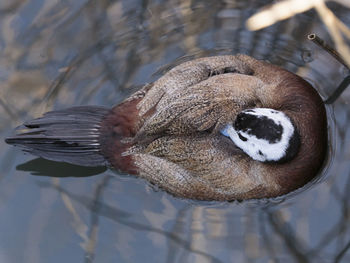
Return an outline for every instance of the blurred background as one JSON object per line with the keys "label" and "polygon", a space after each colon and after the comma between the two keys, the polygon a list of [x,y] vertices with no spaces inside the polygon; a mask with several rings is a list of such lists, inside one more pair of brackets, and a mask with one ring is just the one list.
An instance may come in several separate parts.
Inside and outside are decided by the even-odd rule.
{"label": "blurred background", "polygon": [[[346,58],[346,37],[341,44],[338,36],[322,16],[322,8],[311,5],[299,10],[294,10],[298,1],[286,1],[291,4],[289,19],[277,22],[256,31],[247,30],[246,21],[264,7],[277,1],[214,0],[1,0],[0,5],[0,134],[0,262],[222,262],[350,262],[350,132],[347,128],[350,121],[350,88],[332,105],[327,106],[329,125],[329,156],[324,168],[316,180],[295,193],[277,199],[230,203],[202,202],[178,199],[151,186],[145,181],[102,168],[87,168],[38,159],[4,143],[3,138],[11,134],[14,127],[49,110],[79,105],[95,105],[114,106],[143,85],[155,80],[175,65],[194,58],[212,55],[242,53],[277,64],[303,77],[313,84],[325,99],[350,72],[326,52],[307,40],[307,34],[315,33],[341,50]],[[335,16],[339,25],[350,25],[350,7],[347,1],[327,2],[327,6],[320,2]],[[249,28],[254,30],[264,26],[262,21],[252,20]],[[267,16],[275,18],[285,13],[280,10],[277,14]]]}

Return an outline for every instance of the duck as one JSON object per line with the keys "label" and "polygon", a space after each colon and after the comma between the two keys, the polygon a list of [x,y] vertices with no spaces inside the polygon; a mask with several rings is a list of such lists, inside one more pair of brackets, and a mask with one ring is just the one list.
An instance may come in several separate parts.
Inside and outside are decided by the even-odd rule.
{"label": "duck", "polygon": [[117,170],[146,180],[150,183],[178,198],[212,201],[226,201],[271,198],[282,196],[302,187],[318,175],[322,167],[327,151],[327,120],[325,106],[318,92],[304,79],[280,67],[247,55],[240,54],[207,57],[191,60],[174,67],[154,82],[146,85],[119,104],[111,108],[99,106],[79,106],[61,110],[51,111],[36,119],[28,121],[16,129],[15,134],[4,140],[9,144],[21,147],[25,151],[46,159],[85,166],[108,166]]}

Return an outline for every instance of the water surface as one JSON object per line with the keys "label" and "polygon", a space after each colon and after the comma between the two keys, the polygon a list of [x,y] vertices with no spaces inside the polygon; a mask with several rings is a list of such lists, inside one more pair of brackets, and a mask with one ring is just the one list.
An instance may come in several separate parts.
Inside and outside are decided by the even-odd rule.
{"label": "water surface", "polygon": [[[304,190],[283,198],[237,203],[213,203],[182,200],[153,188],[145,181],[105,169],[76,167],[35,158],[7,145],[0,139],[0,262],[271,262],[350,262],[349,200],[350,188],[350,133],[347,128],[350,121],[350,89],[337,102],[328,107],[330,139],[329,160],[319,178]],[[48,110],[86,104],[113,106],[146,83],[154,81],[169,69],[183,61],[210,55],[243,53],[272,62],[304,77],[314,85],[323,97],[327,97],[346,75],[346,71],[328,55],[306,40],[307,33],[316,33],[329,42],[328,34],[315,13],[311,11],[257,32],[249,32],[244,26],[246,19],[269,1],[123,0],[118,1],[54,0],[5,0],[0,2],[0,138],[7,136],[15,126]],[[332,8],[343,22],[350,26],[350,11],[333,3]]]}

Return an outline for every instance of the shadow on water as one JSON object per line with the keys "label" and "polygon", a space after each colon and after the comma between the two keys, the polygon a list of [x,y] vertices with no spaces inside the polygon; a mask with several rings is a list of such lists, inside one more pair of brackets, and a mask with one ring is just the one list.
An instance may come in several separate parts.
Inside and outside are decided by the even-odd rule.
{"label": "shadow on water", "polygon": [[36,158],[25,163],[21,164],[16,167],[17,170],[30,172],[32,175],[39,176],[45,176],[61,178],[66,177],[85,177],[97,175],[104,172],[108,169],[104,166],[98,167],[86,167],[65,163],[52,161],[40,158]]}
{"label": "shadow on water", "polygon": [[[324,174],[303,190],[281,199],[225,203],[208,203],[177,199],[139,179],[115,174],[104,167],[89,168],[39,159],[28,161],[20,151],[16,152],[0,141],[0,147],[0,262],[145,262],[221,262],[312,262],[350,262],[350,175],[350,129],[350,92],[346,89],[339,99],[326,109],[330,119],[330,157]],[[59,109],[75,105],[115,105],[141,85],[152,82],[175,65],[190,59],[212,55],[242,53],[277,64],[311,81],[323,97],[327,98],[348,74],[339,64],[307,40],[307,34],[315,33],[330,43],[323,25],[313,10],[256,32],[248,31],[244,26],[246,19],[270,1],[221,0],[215,1],[181,0],[155,1],[147,0],[89,1],[17,0],[0,2],[0,131],[4,138],[13,127],[50,109]],[[350,10],[330,1],[329,5],[346,25],[350,25]]]}

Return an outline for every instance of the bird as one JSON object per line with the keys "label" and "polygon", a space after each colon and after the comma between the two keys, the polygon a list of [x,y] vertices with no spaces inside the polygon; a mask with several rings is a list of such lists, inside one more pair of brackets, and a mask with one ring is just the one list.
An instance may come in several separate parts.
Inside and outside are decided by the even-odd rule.
{"label": "bird", "polygon": [[273,198],[285,195],[302,187],[318,175],[323,165],[327,151],[327,118],[324,104],[318,92],[304,79],[280,67],[247,55],[238,54],[197,58],[175,66],[157,80],[144,86],[112,109],[101,106],[79,106],[49,112],[36,119],[28,121],[16,129],[13,135],[5,139],[6,143],[20,147],[25,151],[46,159],[84,166],[105,166],[143,179],[178,198],[211,201],[241,201],[251,199]]}

